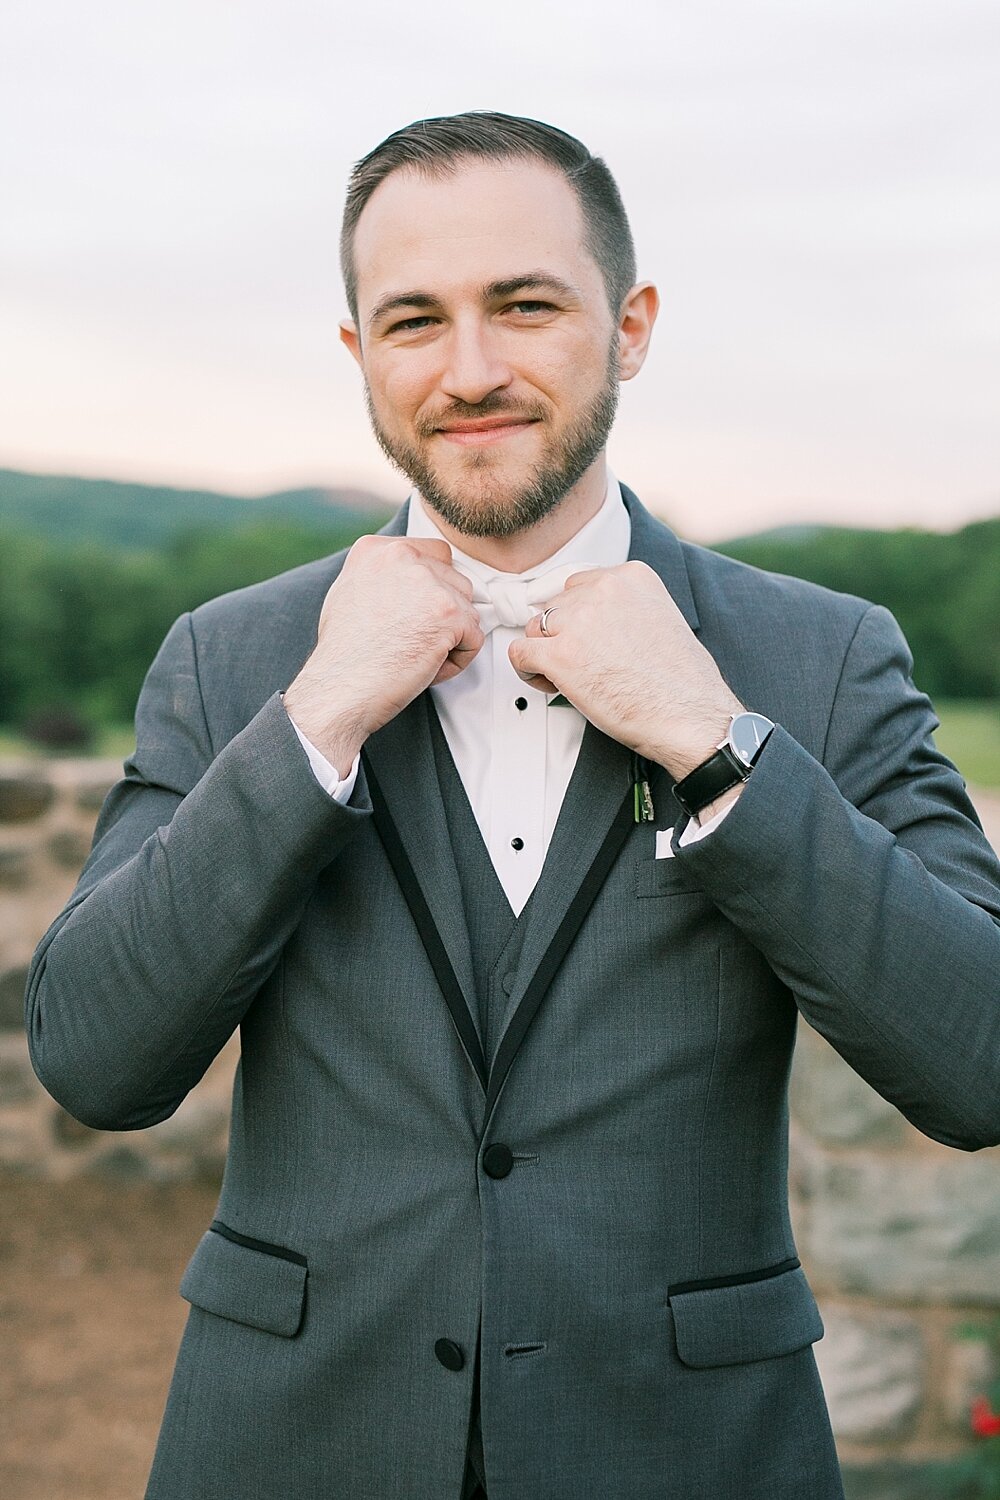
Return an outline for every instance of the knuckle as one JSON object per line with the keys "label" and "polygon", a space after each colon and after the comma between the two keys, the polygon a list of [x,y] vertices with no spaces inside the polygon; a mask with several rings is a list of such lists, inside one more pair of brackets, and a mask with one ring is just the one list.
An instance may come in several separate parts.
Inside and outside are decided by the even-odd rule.
{"label": "knuckle", "polygon": [[349,551],[349,556],[361,557],[378,550],[379,544],[384,539],[371,534],[365,534],[355,541]]}
{"label": "knuckle", "polygon": [[639,560],[631,560],[623,566],[629,571],[629,576],[648,584],[663,586],[659,576],[646,562]]}
{"label": "knuckle", "polygon": [[432,599],[431,608],[434,620],[441,627],[449,631],[453,631],[465,622],[466,616],[464,611],[458,601],[447,591],[441,587],[437,586]]}

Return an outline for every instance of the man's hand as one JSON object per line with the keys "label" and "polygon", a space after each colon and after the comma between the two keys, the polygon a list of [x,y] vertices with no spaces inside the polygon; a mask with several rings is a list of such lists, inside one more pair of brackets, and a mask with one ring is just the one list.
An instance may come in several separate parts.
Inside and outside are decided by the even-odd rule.
{"label": "man's hand", "polygon": [[743,708],[723,679],[713,659],[696,638],[658,576],[643,562],[631,561],[615,568],[590,570],[570,576],[564,593],[553,599],[547,621],[548,636],[541,636],[540,614],[530,621],[523,638],[510,644],[510,662],[528,683],[546,692],[559,691],[604,733],[667,769],[677,781],[710,756],[727,731],[730,717]]}
{"label": "man's hand", "polygon": [[344,776],[367,737],[394,717],[426,687],[456,675],[476,656],[484,641],[468,580],[452,566],[450,547],[443,540],[365,536],[352,547],[339,576],[328,591],[320,616],[317,646],[283,697],[286,710],[303,733]]}

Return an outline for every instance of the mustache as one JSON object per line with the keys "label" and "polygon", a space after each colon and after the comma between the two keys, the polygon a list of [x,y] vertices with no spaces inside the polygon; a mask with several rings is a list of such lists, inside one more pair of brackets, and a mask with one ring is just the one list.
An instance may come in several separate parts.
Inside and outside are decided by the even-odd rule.
{"label": "mustache", "polygon": [[416,432],[422,437],[430,437],[442,426],[451,422],[472,421],[499,416],[521,421],[535,421],[544,419],[547,413],[536,405],[513,403],[500,393],[491,393],[480,402],[472,404],[459,401],[452,402],[447,408],[431,417],[420,418],[415,423]]}

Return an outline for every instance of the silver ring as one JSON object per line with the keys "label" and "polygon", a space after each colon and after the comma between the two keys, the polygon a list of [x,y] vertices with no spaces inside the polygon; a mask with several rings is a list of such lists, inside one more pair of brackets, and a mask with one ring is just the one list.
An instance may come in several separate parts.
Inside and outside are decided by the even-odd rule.
{"label": "silver ring", "polygon": [[547,621],[548,617],[553,611],[555,607],[551,606],[543,610],[540,617],[540,633],[546,637],[550,636],[550,632],[547,626]]}

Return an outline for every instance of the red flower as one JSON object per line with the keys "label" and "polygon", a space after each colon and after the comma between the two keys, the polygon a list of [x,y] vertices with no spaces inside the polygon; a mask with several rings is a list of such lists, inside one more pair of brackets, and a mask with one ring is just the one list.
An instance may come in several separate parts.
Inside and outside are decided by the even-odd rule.
{"label": "red flower", "polygon": [[991,1437],[1000,1435],[1000,1414],[993,1413],[988,1402],[984,1396],[979,1396],[973,1401],[970,1411],[971,1426],[974,1433],[982,1437]]}

